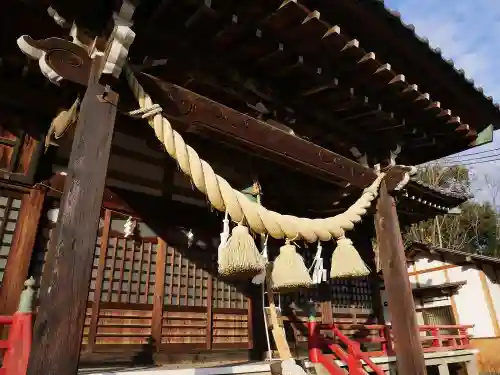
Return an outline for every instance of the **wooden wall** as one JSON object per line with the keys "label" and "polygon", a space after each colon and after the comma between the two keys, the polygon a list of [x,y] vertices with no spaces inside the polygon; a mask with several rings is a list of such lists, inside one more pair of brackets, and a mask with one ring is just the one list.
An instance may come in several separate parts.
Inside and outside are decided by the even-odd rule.
{"label": "wooden wall", "polygon": [[42,153],[43,143],[42,145],[43,130],[38,127],[40,120],[29,116],[21,115],[19,112],[2,108],[1,112],[0,127],[0,178],[13,181],[31,184],[35,175],[39,159]]}
{"label": "wooden wall", "polygon": [[[193,189],[189,180],[178,171],[144,124],[120,118],[115,132],[106,184],[111,195],[125,199],[121,194],[126,191],[126,208],[107,197],[104,202],[97,236],[85,324],[82,340],[84,347],[83,358],[91,354],[100,353],[148,352],[153,353],[220,353],[225,350],[247,352],[257,344],[264,343],[263,325],[252,327],[259,313],[260,301],[253,312],[249,295],[256,296],[259,291],[248,282],[232,284],[217,278],[216,259],[220,222],[217,216],[210,214],[204,197]],[[345,323],[370,321],[372,313],[370,283],[363,279],[340,281],[330,281],[319,290],[287,296],[281,299],[283,309],[304,322],[308,316],[303,311],[310,298],[317,302],[318,311],[325,319]],[[43,276],[46,257],[55,225],[59,194],[55,191],[63,187],[51,184],[52,189],[44,205],[29,271],[39,282]],[[4,227],[6,235],[5,246],[14,227],[12,221],[19,207],[21,196],[0,196],[0,206],[5,199],[4,214],[11,215],[8,220],[0,220],[0,235]],[[251,184],[251,178],[222,163],[213,163],[218,172],[237,186],[244,188]],[[65,168],[71,147],[71,137],[63,137],[54,153],[53,173]],[[123,232],[125,221],[130,213],[138,217],[138,237],[125,239]],[[204,208],[212,219],[210,223],[193,216],[190,207]],[[287,324],[292,343],[305,343],[305,336]],[[191,225],[203,225],[195,229],[196,239],[189,246],[186,234]],[[309,249],[306,264],[311,265],[314,250]],[[178,202],[174,213],[169,211],[169,201]],[[7,257],[8,248],[2,247],[0,256]],[[184,213],[178,211],[178,205],[187,207]],[[181,215],[184,228],[178,227]],[[198,229],[205,234],[200,240]],[[3,261],[0,257],[0,272]]]}
{"label": "wooden wall", "polygon": [[[126,239],[123,233],[124,223],[128,216],[104,208],[97,239],[83,339],[85,351],[94,352],[121,350],[139,350],[150,345],[155,351],[178,352],[188,352],[193,350],[230,349],[252,349],[250,313],[250,306],[245,285],[230,284],[215,277],[216,249],[210,243],[194,244],[190,247],[170,246],[144,222],[138,221],[138,236]],[[45,256],[55,224],[46,219],[41,232],[41,238],[34,255],[31,273],[38,278],[42,277]],[[185,233],[179,233],[186,238]]]}

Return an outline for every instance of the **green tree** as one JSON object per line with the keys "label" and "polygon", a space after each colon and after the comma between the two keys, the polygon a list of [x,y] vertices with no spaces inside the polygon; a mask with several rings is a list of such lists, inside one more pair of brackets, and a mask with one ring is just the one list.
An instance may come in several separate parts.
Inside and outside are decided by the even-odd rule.
{"label": "green tree", "polygon": [[[500,255],[498,229],[499,216],[494,204],[489,202],[481,203],[469,201],[462,205],[460,214],[448,214],[415,224],[405,230],[403,234],[406,243],[417,242],[423,242],[431,245],[487,255],[496,256]],[[471,177],[467,168],[463,166],[446,167],[438,165],[431,165],[420,170],[418,178],[429,184],[451,192],[462,193],[469,193],[471,189]]]}

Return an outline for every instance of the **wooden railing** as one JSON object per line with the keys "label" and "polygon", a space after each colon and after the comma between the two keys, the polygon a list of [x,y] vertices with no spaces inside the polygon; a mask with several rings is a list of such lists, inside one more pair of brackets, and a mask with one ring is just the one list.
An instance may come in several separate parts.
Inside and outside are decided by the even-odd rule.
{"label": "wooden railing", "polygon": [[[349,340],[358,343],[362,352],[370,357],[394,355],[396,345],[392,333],[391,325],[360,325],[338,324],[333,325],[317,324],[314,332],[310,333],[309,341],[311,341],[311,335],[321,337],[326,337],[330,341],[334,343],[343,341],[342,335]],[[419,326],[420,338],[424,352],[430,352],[460,350],[471,348],[469,330],[474,326],[470,325],[423,325]],[[316,340],[313,336],[312,341]]]}
{"label": "wooden railing", "polygon": [[[360,344],[344,335],[335,325],[318,324],[314,321],[310,321],[308,325],[309,331],[309,339],[308,343],[309,349],[309,357],[312,363],[321,363],[328,371],[332,375],[340,375],[346,373],[337,365],[336,360],[342,362],[347,368],[350,375],[362,375],[366,374],[365,367],[368,367],[371,371],[377,375],[384,375],[384,371],[378,366],[372,362],[368,354],[360,350]],[[334,337],[325,336],[320,334],[320,330],[325,330],[326,328]],[[326,353],[325,349],[331,351],[330,355]]]}
{"label": "wooden railing", "polygon": [[0,341],[0,348],[4,353],[2,364],[0,371],[0,375],[26,375],[32,340],[32,302],[34,294],[33,286],[35,280],[31,279],[25,283],[26,288],[21,294],[18,311],[11,316],[0,316],[0,325],[3,333],[8,330],[8,338]]}

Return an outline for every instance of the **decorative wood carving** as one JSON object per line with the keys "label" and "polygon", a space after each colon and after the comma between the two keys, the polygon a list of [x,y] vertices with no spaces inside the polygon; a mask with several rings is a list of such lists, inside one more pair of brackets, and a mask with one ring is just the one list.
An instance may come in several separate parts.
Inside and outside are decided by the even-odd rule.
{"label": "decorative wood carving", "polygon": [[[179,86],[171,84],[145,74],[140,74],[139,77],[145,89],[159,101],[168,117],[188,126],[188,131],[205,133],[211,136],[216,135],[231,144],[235,144],[257,154],[261,157],[270,159],[327,181],[345,186],[346,182],[363,189],[371,184],[377,176],[373,170],[364,167],[354,161],[294,135],[288,133],[276,127],[213,101]],[[395,166],[388,173],[388,183],[390,190],[394,190],[399,183],[406,178],[411,168]]]}
{"label": "decorative wood carving", "polygon": [[52,37],[40,40],[36,40],[26,35],[24,35],[17,39],[17,43],[22,52],[28,56],[39,61],[39,65],[42,72],[52,83],[59,85],[63,78],[76,83],[86,86],[90,75],[91,59],[84,48],[64,39]]}
{"label": "decorative wood carving", "polygon": [[60,27],[65,28],[69,28],[71,27],[71,23],[61,16],[59,14],[54,8],[50,6],[50,7],[47,8],[47,12],[54,20]]}
{"label": "decorative wood carving", "polygon": [[[132,23],[131,19],[136,7],[128,1],[123,1],[120,12],[113,14],[114,26],[105,51],[100,51],[95,47],[96,39],[90,38],[94,41],[83,41],[76,23],[71,24],[58,14],[56,10],[51,7],[47,9],[48,14],[52,17],[59,26],[70,29],[70,35],[73,41],[52,37],[40,40],[35,40],[25,34],[16,41],[22,52],[33,59],[38,60],[41,71],[51,82],[57,85],[64,79],[86,86],[89,78],[91,62],[91,57],[96,54],[104,54],[105,58],[102,73],[118,78],[126,61],[129,49],[135,38],[135,33],[131,28]],[[90,39],[86,34],[84,39]]]}
{"label": "decorative wood carving", "polygon": [[103,71],[103,74],[110,74],[117,79],[120,75],[127,58],[129,49],[135,38],[135,33],[129,26],[121,25],[116,25],[111,36],[105,55],[106,59]]}
{"label": "decorative wood carving", "polygon": [[135,38],[135,32],[131,29],[132,21],[131,21],[136,7],[128,0],[124,0],[119,12],[113,14],[114,24],[114,28],[109,40],[105,55],[106,60],[104,65],[103,74],[110,74],[117,79],[120,75],[127,58],[129,49]]}

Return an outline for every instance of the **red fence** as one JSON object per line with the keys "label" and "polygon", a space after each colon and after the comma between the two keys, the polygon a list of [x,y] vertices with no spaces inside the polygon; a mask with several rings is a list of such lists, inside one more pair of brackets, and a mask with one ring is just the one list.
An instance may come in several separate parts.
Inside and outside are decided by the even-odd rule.
{"label": "red fence", "polygon": [[25,375],[27,371],[28,361],[30,352],[32,336],[32,313],[17,312],[12,316],[0,316],[0,323],[3,327],[10,326],[8,337],[6,340],[0,340],[0,350],[5,351],[0,371],[0,375]]}
{"label": "red fence", "polygon": [[[309,357],[312,363],[321,363],[328,371],[332,375],[341,375],[346,373],[337,365],[336,360],[343,362],[348,369],[350,375],[361,375],[366,374],[364,367],[368,367],[371,371],[377,375],[384,375],[384,371],[372,362],[368,354],[360,350],[360,344],[344,335],[335,325],[318,324],[314,321],[309,323],[309,338],[308,342],[309,350]],[[333,337],[326,337],[320,334],[320,330],[324,330],[327,329],[333,334]],[[331,354],[324,353],[324,349],[329,350]]]}
{"label": "red fence", "polygon": [[[362,351],[370,357],[394,355],[396,343],[393,338],[391,325],[353,325],[339,324],[333,325],[317,324],[313,322],[315,326],[311,330],[311,323],[309,329],[310,335],[309,340],[314,342],[315,338],[320,339],[327,338],[330,343],[342,343],[344,337],[359,344]],[[460,350],[472,348],[470,342],[470,336],[467,331],[473,327],[472,325],[425,325],[419,326],[420,334],[420,338],[424,352],[430,352]]]}

